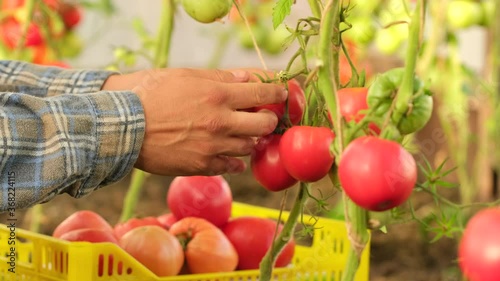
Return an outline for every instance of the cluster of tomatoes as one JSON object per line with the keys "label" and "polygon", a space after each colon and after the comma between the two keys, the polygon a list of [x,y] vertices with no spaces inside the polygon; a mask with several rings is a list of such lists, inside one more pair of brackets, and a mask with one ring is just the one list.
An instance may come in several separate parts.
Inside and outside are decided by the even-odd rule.
{"label": "cluster of tomatoes", "polygon": [[[284,133],[274,133],[260,138],[251,156],[251,167],[254,177],[262,186],[271,191],[280,191],[288,188],[299,182],[315,182],[326,176],[332,170],[335,160],[333,149],[335,134],[330,128],[322,126],[309,126],[299,125],[304,113],[305,101],[304,92],[298,82],[292,79],[288,81],[289,97],[287,103],[263,106],[256,110],[267,109],[273,111],[281,120],[278,126],[283,127]],[[401,205],[410,196],[417,179],[417,167],[413,156],[397,142],[379,138],[380,128],[376,123],[369,123],[366,127],[366,132],[355,139],[345,148],[338,164],[338,174],[343,189],[350,198],[360,206],[366,209],[376,211],[383,211]],[[349,124],[360,122],[369,108],[369,89],[365,87],[343,88],[337,92],[341,117]]]}
{"label": "cluster of tomatoes", "polygon": [[[34,12],[31,18],[28,14],[27,0],[5,0],[1,2],[0,39],[0,56],[9,58],[8,54],[19,48],[22,52],[22,59],[28,61],[38,64],[68,67],[68,65],[60,60],[62,58],[75,56],[81,50],[80,42],[74,30],[81,20],[82,16],[82,8],[73,2],[66,2],[62,0],[51,0],[35,1]],[[28,27],[25,33],[23,28],[26,24]]]}
{"label": "cluster of tomatoes", "polygon": [[[258,269],[262,259],[272,244],[277,227],[280,232],[283,226],[273,219],[250,216],[231,218],[232,194],[228,182],[221,176],[193,176],[189,177],[177,177],[171,182],[166,199],[170,212],[157,216],[130,219],[112,226],[97,213],[86,210],[79,211],[69,216],[56,227],[52,236],[67,241],[107,242],[116,244],[151,271],[158,276],[172,276],[182,274],[197,274],[243,270]],[[277,258],[275,267],[283,267],[290,264],[294,254],[295,242],[291,239]],[[100,260],[98,265],[98,275],[101,276],[106,270]]]}

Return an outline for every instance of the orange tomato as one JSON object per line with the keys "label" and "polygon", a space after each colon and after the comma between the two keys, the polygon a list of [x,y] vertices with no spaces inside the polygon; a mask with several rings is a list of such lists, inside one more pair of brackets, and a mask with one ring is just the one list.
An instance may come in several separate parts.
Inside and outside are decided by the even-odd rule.
{"label": "orange tomato", "polygon": [[186,262],[190,273],[197,274],[203,273],[224,272],[234,271],[238,264],[238,255],[234,247],[229,240],[220,229],[206,220],[201,218],[190,217],[186,217],[173,224],[169,231],[179,239],[184,246]]}
{"label": "orange tomato", "polygon": [[128,232],[120,238],[119,245],[129,254],[159,277],[179,275],[184,262],[184,255],[182,247],[177,238],[163,228],[155,225],[148,225],[135,228]]}

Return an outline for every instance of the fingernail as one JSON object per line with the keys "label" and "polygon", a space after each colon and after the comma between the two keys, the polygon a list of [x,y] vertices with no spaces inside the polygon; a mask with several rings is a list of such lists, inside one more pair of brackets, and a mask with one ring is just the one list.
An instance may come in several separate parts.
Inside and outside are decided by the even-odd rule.
{"label": "fingernail", "polygon": [[282,92],[282,100],[285,101],[287,100],[288,96],[288,91],[285,89],[283,89]]}
{"label": "fingernail", "polygon": [[231,71],[234,76],[236,80],[241,81],[248,81],[249,77],[249,75],[247,71],[239,70],[235,70]]}

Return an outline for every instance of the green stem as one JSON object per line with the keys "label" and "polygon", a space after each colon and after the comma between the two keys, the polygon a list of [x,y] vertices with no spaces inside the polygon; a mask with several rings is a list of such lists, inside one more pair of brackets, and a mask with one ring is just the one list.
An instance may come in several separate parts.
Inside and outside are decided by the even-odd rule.
{"label": "green stem", "polygon": [[320,29],[319,50],[319,58],[320,64],[318,72],[318,86],[324,97],[333,121],[338,123],[334,127],[338,130],[340,130],[340,122],[337,122],[337,109],[336,92],[340,82],[339,69],[339,60],[340,38],[339,28],[340,20],[340,5],[339,0],[330,0],[325,7],[323,12]]}
{"label": "green stem", "polygon": [[171,43],[171,39],[173,30],[175,9],[175,0],[163,0],[162,14],[161,19],[158,37],[158,41],[157,46],[155,60],[155,67],[160,68],[164,68],[168,66],[168,61]]}
{"label": "green stem", "polygon": [[[172,36],[175,10],[175,0],[163,0],[163,8],[155,54],[154,66],[158,68],[163,68],[168,66],[168,61]],[[136,169],[132,173],[131,182],[124,200],[124,203],[122,213],[120,217],[120,221],[125,221],[131,218],[134,214],[137,203],[139,199],[140,193],[148,174],[146,172]]]}
{"label": "green stem", "polygon": [[426,41],[426,46],[420,59],[418,63],[418,74],[424,76],[428,73],[432,63],[436,58],[437,50],[440,44],[443,40],[445,36],[445,29],[442,27],[446,25],[446,14],[441,11],[446,11],[448,6],[447,0],[442,0],[440,1],[431,1],[430,5],[430,11],[432,19],[432,25],[429,38]]}
{"label": "green stem", "polygon": [[30,231],[37,233],[41,232],[40,231],[40,227],[42,219],[43,213],[43,206],[40,204],[36,204],[38,205],[33,206],[30,211],[31,212]]}
{"label": "green stem", "polygon": [[343,197],[344,203],[347,209],[345,213],[346,215],[346,224],[350,243],[350,247],[347,259],[346,265],[345,265],[341,281],[351,281],[355,279],[356,273],[359,267],[362,254],[369,240],[368,224],[367,223],[368,214],[366,210],[360,207],[351,201],[345,193],[343,193]]}
{"label": "green stem", "polygon": [[308,188],[307,184],[301,182],[297,196],[293,206],[285,223],[282,230],[278,236],[275,240],[271,248],[267,252],[263,258],[260,264],[260,281],[267,281],[271,280],[273,267],[277,257],[282,250],[285,246],[290,240],[293,236],[294,230],[307,199],[307,194],[306,189]]}
{"label": "green stem", "polygon": [[407,49],[405,61],[405,71],[402,83],[398,91],[396,98],[395,110],[394,110],[392,118],[394,124],[398,124],[405,114],[407,113],[409,105],[412,99],[413,92],[413,88],[416,64],[420,45],[420,32],[422,16],[424,12],[422,4],[423,0],[419,0],[415,10],[410,24],[409,31],[408,49]]}
{"label": "green stem", "polygon": [[135,208],[139,199],[141,190],[147,176],[147,174],[141,170],[135,169],[133,172],[131,179],[131,182],[124,201],[124,204],[120,218],[120,222],[124,222],[128,220],[133,217],[135,212]]}
{"label": "green stem", "polygon": [[308,3],[311,9],[313,16],[317,18],[321,18],[321,9],[319,5],[318,0],[308,0]]}
{"label": "green stem", "polygon": [[21,28],[21,34],[22,34],[14,52],[14,57],[18,60],[20,60],[22,55],[22,51],[25,44],[26,36],[27,38],[29,28],[33,18],[35,5],[36,4],[36,0],[27,0],[25,4],[26,13],[25,15],[26,17],[23,22]]}
{"label": "green stem", "polygon": [[231,33],[229,32],[223,32],[219,34],[219,38],[218,38],[214,53],[212,55],[211,59],[210,59],[207,67],[210,68],[216,68],[219,66],[222,59],[226,52],[225,52],[229,42],[230,42],[231,37]]}

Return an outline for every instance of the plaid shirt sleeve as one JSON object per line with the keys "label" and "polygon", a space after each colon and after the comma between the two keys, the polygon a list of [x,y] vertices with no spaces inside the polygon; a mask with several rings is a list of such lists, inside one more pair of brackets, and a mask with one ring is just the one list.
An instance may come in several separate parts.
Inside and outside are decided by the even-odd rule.
{"label": "plaid shirt sleeve", "polygon": [[104,82],[114,72],[100,71],[66,70],[50,67],[41,67],[25,63],[9,61],[0,61],[0,178],[2,193],[0,199],[0,212],[9,211],[13,207],[20,209],[48,201],[58,194],[67,193],[74,197],[82,197],[97,189],[120,180],[132,169],[140,150],[144,136],[145,121],[142,105],[134,93],[126,91],[113,92],[100,90]]}

